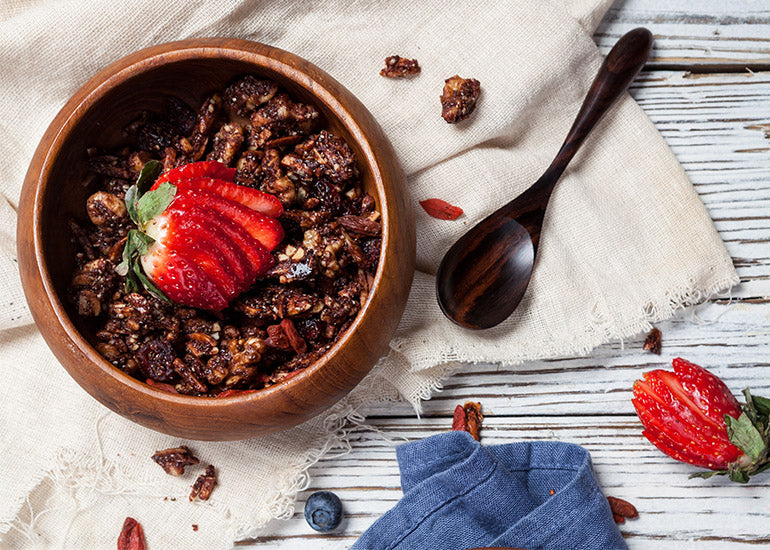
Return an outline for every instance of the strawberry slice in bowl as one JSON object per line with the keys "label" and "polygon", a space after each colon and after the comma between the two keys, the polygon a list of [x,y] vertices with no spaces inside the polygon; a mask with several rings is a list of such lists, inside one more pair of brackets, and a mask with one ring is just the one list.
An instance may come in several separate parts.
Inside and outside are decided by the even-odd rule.
{"label": "strawberry slice in bowl", "polygon": [[221,179],[227,181],[233,181],[237,170],[217,161],[202,161],[188,164],[186,164],[172,169],[159,175],[149,190],[151,191],[157,189],[162,183],[167,182],[177,184],[181,181],[197,178],[206,177]]}

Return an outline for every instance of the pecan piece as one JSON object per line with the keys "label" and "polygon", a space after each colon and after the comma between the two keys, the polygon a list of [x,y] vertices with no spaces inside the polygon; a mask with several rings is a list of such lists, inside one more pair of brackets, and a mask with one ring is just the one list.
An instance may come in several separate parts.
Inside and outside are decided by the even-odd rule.
{"label": "pecan piece", "polygon": [[217,161],[229,165],[233,160],[240,150],[244,141],[244,130],[239,124],[233,123],[223,125],[215,135],[213,141],[212,149],[208,155],[207,160]]}
{"label": "pecan piece", "polygon": [[225,104],[230,111],[242,117],[248,117],[256,108],[272,99],[276,94],[278,90],[278,86],[274,81],[259,79],[252,75],[247,75],[231,84],[226,90],[224,94],[224,100]]}
{"label": "pecan piece", "polygon": [[474,111],[480,92],[480,84],[478,80],[474,79],[465,79],[455,75],[445,81],[443,92],[440,98],[442,107],[442,116],[447,123],[455,123],[465,119]]}
{"label": "pecan piece", "polygon": [[194,131],[189,141],[192,148],[190,155],[191,160],[195,161],[201,158],[204,152],[209,139],[209,135],[213,130],[215,121],[221,109],[221,99],[219,95],[215,94],[205,101],[197,116]]}
{"label": "pecan piece", "polygon": [[167,474],[174,476],[181,476],[184,472],[185,467],[189,465],[199,464],[199,459],[193,455],[189,448],[185,446],[181,446],[176,448],[171,448],[155,452],[151,457],[158,465],[162,467]]}
{"label": "pecan piece", "polygon": [[660,330],[656,327],[654,327],[647,336],[643,345],[643,349],[651,352],[660,356],[661,352],[661,342],[662,334]]}
{"label": "pecan piece", "polygon": [[327,178],[336,185],[343,186],[352,181],[358,174],[354,154],[346,142],[328,131],[322,130],[321,132],[310,137],[295,147],[295,151],[287,155],[282,159],[281,164],[286,168],[288,176],[307,182],[323,177]]}
{"label": "pecan piece", "polygon": [[141,524],[131,517],[127,517],[124,522],[122,529],[117,542],[117,550],[146,550],[145,538]]}
{"label": "pecan piece", "polygon": [[626,519],[633,519],[638,517],[638,512],[632,504],[625,500],[619,498],[608,496],[607,499],[609,503],[615,522],[619,524],[624,523]]}
{"label": "pecan piece", "polygon": [[482,425],[483,417],[481,410],[481,404],[477,402],[467,402],[464,406],[459,405],[455,408],[452,427],[452,431],[467,431],[476,441],[480,441],[480,430]]}
{"label": "pecan piece", "polygon": [[390,78],[402,78],[415,75],[420,73],[421,69],[416,59],[411,59],[403,58],[397,55],[386,57],[385,62],[385,67],[381,69],[379,75]]}
{"label": "pecan piece", "polygon": [[204,501],[208,500],[217,482],[216,472],[213,465],[208,465],[204,473],[199,476],[194,483],[189,498],[190,501],[197,500],[195,499]]}
{"label": "pecan piece", "polygon": [[[177,374],[181,377],[185,384],[184,385],[199,393],[205,393],[208,389],[206,385],[200,380],[198,370],[204,370],[196,368],[196,361],[200,364],[200,360],[189,354],[187,354],[184,361],[178,358],[174,359],[172,365]],[[201,371],[200,376],[204,377]],[[179,391],[179,387],[176,389]]]}
{"label": "pecan piece", "polygon": [[250,120],[252,127],[249,144],[251,149],[258,149],[264,147],[268,141],[287,136],[306,135],[313,131],[320,120],[320,113],[316,107],[312,105],[293,102],[286,93],[281,93],[272,98],[268,103],[257,110],[252,114]]}
{"label": "pecan piece", "polygon": [[86,209],[89,217],[94,224],[99,226],[111,223],[117,223],[126,217],[127,212],[124,201],[113,194],[102,191],[98,191],[88,198],[86,204]]}

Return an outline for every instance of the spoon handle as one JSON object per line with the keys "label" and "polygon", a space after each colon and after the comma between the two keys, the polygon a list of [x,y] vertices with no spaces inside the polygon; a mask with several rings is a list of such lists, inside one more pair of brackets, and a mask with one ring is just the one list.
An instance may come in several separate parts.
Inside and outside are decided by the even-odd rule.
{"label": "spoon handle", "polygon": [[604,61],[559,152],[545,173],[535,185],[543,190],[547,189],[546,196],[550,195],[551,190],[592,129],[619,96],[623,93],[645,65],[653,44],[653,37],[650,31],[644,28],[636,28],[623,35],[611,50]]}

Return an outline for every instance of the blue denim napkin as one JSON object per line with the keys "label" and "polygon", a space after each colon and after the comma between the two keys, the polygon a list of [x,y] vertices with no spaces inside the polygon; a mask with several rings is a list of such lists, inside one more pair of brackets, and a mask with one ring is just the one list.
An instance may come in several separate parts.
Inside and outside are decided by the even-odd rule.
{"label": "blue denim napkin", "polygon": [[516,443],[483,447],[464,432],[449,432],[397,447],[397,454],[404,496],[395,507],[383,515],[355,543],[351,550],[461,550],[478,547],[508,546],[530,550],[628,550],[614,521],[607,501],[594,478],[589,453],[580,446],[558,442]]}

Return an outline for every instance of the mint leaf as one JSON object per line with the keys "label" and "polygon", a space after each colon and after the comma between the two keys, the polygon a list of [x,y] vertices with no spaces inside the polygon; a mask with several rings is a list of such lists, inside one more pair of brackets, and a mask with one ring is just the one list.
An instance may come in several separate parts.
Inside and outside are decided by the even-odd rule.
{"label": "mint leaf", "polygon": [[136,183],[137,190],[139,198],[147,192],[155,182],[162,171],[163,167],[162,163],[156,160],[150,160],[143,166]]}
{"label": "mint leaf", "polygon": [[156,189],[146,193],[138,200],[136,209],[138,220],[137,224],[141,230],[145,228],[147,223],[166,209],[172,201],[175,195],[177,190],[176,186],[168,182],[164,182]]}
{"label": "mint leaf", "polygon": [[[754,462],[760,461],[766,449],[766,445],[761,434],[752,422],[747,414],[744,411],[737,420],[727,415],[724,416],[728,435],[730,441],[744,452]],[[730,478],[733,479],[732,471]]]}

